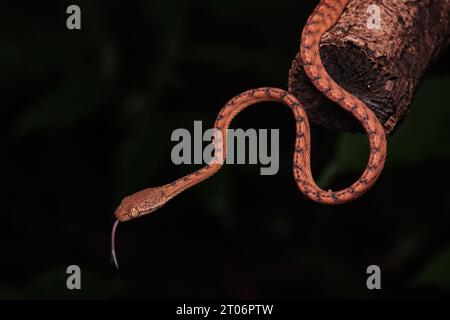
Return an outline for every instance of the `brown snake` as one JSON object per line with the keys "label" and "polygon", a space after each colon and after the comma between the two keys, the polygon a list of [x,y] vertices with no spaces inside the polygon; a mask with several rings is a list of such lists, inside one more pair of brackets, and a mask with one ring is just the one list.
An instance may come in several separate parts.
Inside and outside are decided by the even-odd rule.
{"label": "brown snake", "polygon": [[[224,159],[226,156],[226,144],[227,130],[234,117],[249,106],[260,102],[269,101],[279,102],[289,107],[293,112],[296,123],[296,135],[294,157],[293,173],[298,186],[302,193],[308,198],[319,203],[328,204],[342,204],[358,198],[371,188],[383,170],[386,157],[386,132],[379,120],[366,104],[345,90],[332,79],[325,69],[319,53],[321,36],[334,25],[348,4],[349,0],[321,0],[309,18],[302,32],[300,53],[305,72],[315,87],[331,100],[350,113],[361,123],[368,137],[370,144],[370,155],[367,166],[359,179],[347,188],[339,191],[323,190],[317,186],[312,176],[310,161],[310,129],[308,119],[300,101],[296,97],[284,90],[270,87],[249,90],[235,97],[224,106],[216,118],[215,127],[221,131],[223,139],[223,150],[217,150]],[[223,164],[212,162],[199,170],[164,186],[145,189],[123,199],[115,213],[117,220],[113,227],[112,246],[113,259],[117,266],[114,249],[114,238],[115,230],[119,221],[127,221],[150,213],[158,209],[178,194],[210,177],[220,170]]]}

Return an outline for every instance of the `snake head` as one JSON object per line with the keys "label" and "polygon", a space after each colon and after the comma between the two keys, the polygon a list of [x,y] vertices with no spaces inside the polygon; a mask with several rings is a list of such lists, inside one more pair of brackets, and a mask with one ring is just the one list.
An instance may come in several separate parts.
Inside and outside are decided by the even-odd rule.
{"label": "snake head", "polygon": [[165,192],[164,187],[156,187],[152,188],[148,188],[140,191],[124,198],[119,206],[115,211],[115,215],[118,220],[122,222],[137,218],[150,213],[158,209],[164,205],[168,200]]}

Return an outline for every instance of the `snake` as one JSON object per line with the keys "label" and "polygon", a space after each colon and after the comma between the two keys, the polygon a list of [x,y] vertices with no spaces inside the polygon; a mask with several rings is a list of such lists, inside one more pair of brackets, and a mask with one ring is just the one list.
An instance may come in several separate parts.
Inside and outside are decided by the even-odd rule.
{"label": "snake", "polygon": [[[334,205],[343,204],[357,199],[370,189],[379,177],[385,164],[387,151],[387,135],[390,129],[383,125],[371,109],[361,100],[344,89],[332,79],[324,67],[320,54],[320,42],[322,37],[338,20],[351,0],[321,0],[307,20],[302,32],[300,46],[300,55],[305,73],[316,88],[329,99],[356,118],[363,128],[368,138],[370,146],[370,155],[366,166],[361,176],[352,185],[339,191],[323,190],[316,184],[312,175],[310,159],[311,150],[310,127],[307,115],[301,103],[297,97],[285,90],[271,87],[264,87],[246,91],[236,96],[226,103],[220,111],[216,119],[214,128],[220,131],[223,141],[215,140],[215,155],[224,158],[227,152],[226,148],[227,131],[233,119],[242,111],[252,105],[263,102],[277,102],[290,108],[295,118],[296,134],[293,161],[293,175],[298,187],[306,198],[321,204]],[[147,188],[124,198],[115,211],[116,221],[113,226],[112,241],[112,258],[118,268],[114,245],[117,224],[147,215],[159,209],[177,195],[212,176],[218,172],[223,165],[223,161],[211,161],[200,169],[163,186]]]}

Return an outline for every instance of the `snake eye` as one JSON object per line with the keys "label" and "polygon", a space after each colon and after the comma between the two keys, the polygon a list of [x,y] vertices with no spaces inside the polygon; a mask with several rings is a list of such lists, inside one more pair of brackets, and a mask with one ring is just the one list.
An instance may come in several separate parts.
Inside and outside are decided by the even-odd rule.
{"label": "snake eye", "polygon": [[139,216],[140,214],[140,212],[138,208],[137,207],[133,207],[129,212],[130,217],[135,218]]}

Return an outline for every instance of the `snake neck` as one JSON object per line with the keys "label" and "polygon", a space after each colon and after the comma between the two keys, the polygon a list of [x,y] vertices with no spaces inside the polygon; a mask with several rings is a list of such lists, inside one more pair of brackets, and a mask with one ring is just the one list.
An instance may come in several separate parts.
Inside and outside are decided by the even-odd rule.
{"label": "snake neck", "polygon": [[172,199],[181,193],[207,179],[213,175],[218,171],[219,171],[222,166],[221,164],[212,163],[214,164],[209,164],[194,172],[178,179],[162,187],[166,190],[165,193],[167,200],[168,201]]}

